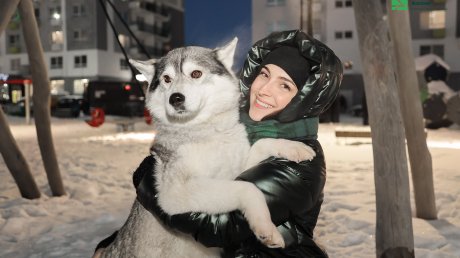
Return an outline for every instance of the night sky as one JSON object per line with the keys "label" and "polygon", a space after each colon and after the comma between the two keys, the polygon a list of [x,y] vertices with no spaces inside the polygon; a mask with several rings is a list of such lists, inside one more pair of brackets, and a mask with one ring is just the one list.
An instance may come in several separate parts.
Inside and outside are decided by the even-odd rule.
{"label": "night sky", "polygon": [[251,45],[251,0],[185,0],[185,45],[195,45],[212,48],[223,45],[231,40],[235,35],[239,39],[237,48],[236,59],[234,67],[235,71],[239,70],[247,52]]}

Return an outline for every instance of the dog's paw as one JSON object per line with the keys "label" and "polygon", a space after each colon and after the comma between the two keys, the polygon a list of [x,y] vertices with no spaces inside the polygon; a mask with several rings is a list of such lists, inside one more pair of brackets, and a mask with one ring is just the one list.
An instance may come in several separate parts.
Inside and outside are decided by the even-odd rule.
{"label": "dog's paw", "polygon": [[260,233],[256,233],[256,236],[259,241],[265,245],[270,248],[284,248],[285,244],[284,240],[282,236],[277,229],[276,226],[270,223],[271,224],[271,228],[268,235],[266,234]]}
{"label": "dog's paw", "polygon": [[277,148],[277,156],[280,157],[285,158],[292,161],[299,162],[307,160],[312,160],[316,155],[315,151],[309,146],[301,142],[282,139],[278,139],[276,140],[280,141],[276,148]]}

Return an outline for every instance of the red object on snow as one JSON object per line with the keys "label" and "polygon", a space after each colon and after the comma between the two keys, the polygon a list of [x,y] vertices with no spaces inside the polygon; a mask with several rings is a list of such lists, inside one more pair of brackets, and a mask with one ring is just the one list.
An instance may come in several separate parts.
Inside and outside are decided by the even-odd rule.
{"label": "red object on snow", "polygon": [[101,108],[93,108],[91,111],[91,120],[86,120],[85,122],[89,125],[93,127],[98,127],[104,123],[105,119],[105,113],[103,109]]}
{"label": "red object on snow", "polygon": [[149,126],[152,122],[152,118],[149,112],[145,107],[144,110],[144,117],[146,124],[149,124]]}

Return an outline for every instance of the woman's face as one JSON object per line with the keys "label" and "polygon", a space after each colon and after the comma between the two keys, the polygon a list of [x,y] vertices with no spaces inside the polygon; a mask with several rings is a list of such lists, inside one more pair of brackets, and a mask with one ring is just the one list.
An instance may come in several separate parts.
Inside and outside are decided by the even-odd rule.
{"label": "woman's face", "polygon": [[297,94],[298,90],[291,78],[281,67],[273,64],[269,64],[264,66],[252,84],[250,91],[250,104],[249,115],[252,120],[256,121],[260,121],[265,117],[276,114],[285,108],[295,95]]}

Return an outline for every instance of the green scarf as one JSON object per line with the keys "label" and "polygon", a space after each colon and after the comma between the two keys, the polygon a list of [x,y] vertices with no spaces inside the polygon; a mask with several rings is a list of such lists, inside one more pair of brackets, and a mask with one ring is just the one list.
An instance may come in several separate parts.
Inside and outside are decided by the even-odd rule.
{"label": "green scarf", "polygon": [[274,120],[253,121],[245,111],[240,112],[240,121],[245,125],[249,140],[251,145],[261,138],[273,138],[296,139],[317,139],[319,121],[318,117],[305,118],[301,119],[288,123],[282,123],[278,121]]}

